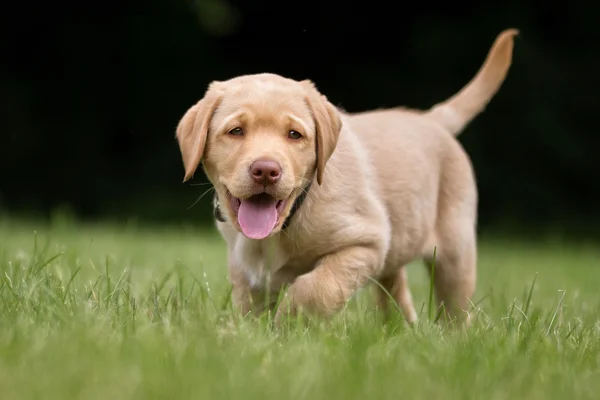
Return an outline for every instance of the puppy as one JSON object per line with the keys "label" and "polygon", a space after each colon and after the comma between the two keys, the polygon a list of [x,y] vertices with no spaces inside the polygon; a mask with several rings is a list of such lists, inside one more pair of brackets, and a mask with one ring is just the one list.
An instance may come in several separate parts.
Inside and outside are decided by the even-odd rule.
{"label": "puppy", "polygon": [[276,322],[288,313],[304,312],[316,316],[330,316],[339,311],[357,290],[372,281],[376,281],[382,306],[390,309],[385,300],[389,293],[398,304],[408,322],[414,322],[417,318],[406,279],[405,265],[416,259],[424,259],[429,269],[435,251],[434,288],[437,302],[453,318],[466,323],[471,298],[476,286],[476,250],[477,190],[471,163],[456,137],[474,117],[480,113],[498,90],[505,78],[511,63],[514,37],[518,32],[511,29],[502,32],[496,39],[483,65],[473,79],[453,97],[425,111],[397,108],[350,114],[335,108],[310,80],[298,81],[267,73],[242,76],[210,84],[203,98],[186,112],[179,123],[176,134],[185,168],[184,182],[191,179],[201,163],[214,188],[216,225],[227,244],[229,274],[233,288],[233,302],[245,313],[273,308],[281,290],[288,289],[275,314]]}

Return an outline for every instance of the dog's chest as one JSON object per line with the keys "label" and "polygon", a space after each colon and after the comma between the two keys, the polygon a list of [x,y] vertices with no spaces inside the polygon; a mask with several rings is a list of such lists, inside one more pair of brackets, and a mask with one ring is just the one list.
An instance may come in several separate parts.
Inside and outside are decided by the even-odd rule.
{"label": "dog's chest", "polygon": [[274,237],[259,241],[250,240],[240,235],[236,241],[233,255],[235,258],[235,264],[243,270],[252,287],[265,287],[267,284],[272,285],[278,285],[279,283],[274,281],[277,272],[282,269],[289,260],[288,253],[278,237]]}

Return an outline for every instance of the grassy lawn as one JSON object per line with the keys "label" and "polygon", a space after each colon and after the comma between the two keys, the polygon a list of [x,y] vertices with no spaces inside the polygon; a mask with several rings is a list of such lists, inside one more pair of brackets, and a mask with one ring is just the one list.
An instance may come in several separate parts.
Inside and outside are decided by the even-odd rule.
{"label": "grassy lawn", "polygon": [[270,328],[266,317],[260,321],[242,320],[230,310],[223,243],[214,232],[168,228],[149,230],[107,224],[88,226],[66,223],[43,226],[15,221],[0,221],[0,398],[5,399],[313,399],[597,399],[600,392],[600,247],[567,244],[557,241],[543,245],[506,240],[482,240],[480,247],[479,278],[474,327],[463,333],[442,330],[428,321],[428,280],[421,264],[408,267],[416,307],[423,310],[420,322],[414,329],[405,328],[400,318],[385,325],[373,307],[369,290],[359,292],[342,314],[329,323],[277,333]]}

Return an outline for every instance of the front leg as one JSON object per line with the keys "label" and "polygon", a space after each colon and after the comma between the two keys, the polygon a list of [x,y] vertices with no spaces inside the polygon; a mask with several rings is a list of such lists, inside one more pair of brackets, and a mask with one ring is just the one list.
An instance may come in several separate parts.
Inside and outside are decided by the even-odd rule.
{"label": "front leg", "polygon": [[295,315],[300,312],[310,315],[328,317],[340,311],[356,290],[366,284],[369,278],[377,274],[383,266],[384,252],[377,246],[357,246],[346,248],[337,252],[324,256],[318,263],[315,269],[304,275],[299,276],[289,288],[276,313],[275,322],[279,325],[287,315]]}
{"label": "front leg", "polygon": [[230,280],[232,287],[231,299],[234,306],[244,317],[250,313],[255,316],[258,316],[265,311],[274,307],[276,299],[276,296],[269,296],[272,298],[268,298],[266,291],[260,288],[252,287],[249,281],[243,272],[231,264],[229,270]]}

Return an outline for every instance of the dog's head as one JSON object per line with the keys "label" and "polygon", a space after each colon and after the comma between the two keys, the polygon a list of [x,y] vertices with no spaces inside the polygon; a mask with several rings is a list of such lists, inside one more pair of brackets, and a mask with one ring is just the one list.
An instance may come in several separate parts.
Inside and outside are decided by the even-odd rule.
{"label": "dog's head", "polygon": [[211,83],[204,97],[186,112],[177,126],[177,136],[185,169],[185,181],[191,178],[201,163],[214,186],[225,214],[235,227],[249,238],[262,239],[280,230],[295,200],[315,177],[318,183],[322,184],[325,165],[335,149],[341,128],[341,121],[338,111],[325,97],[319,93],[311,81],[296,81],[272,74],[258,74],[239,77],[226,81]]}

